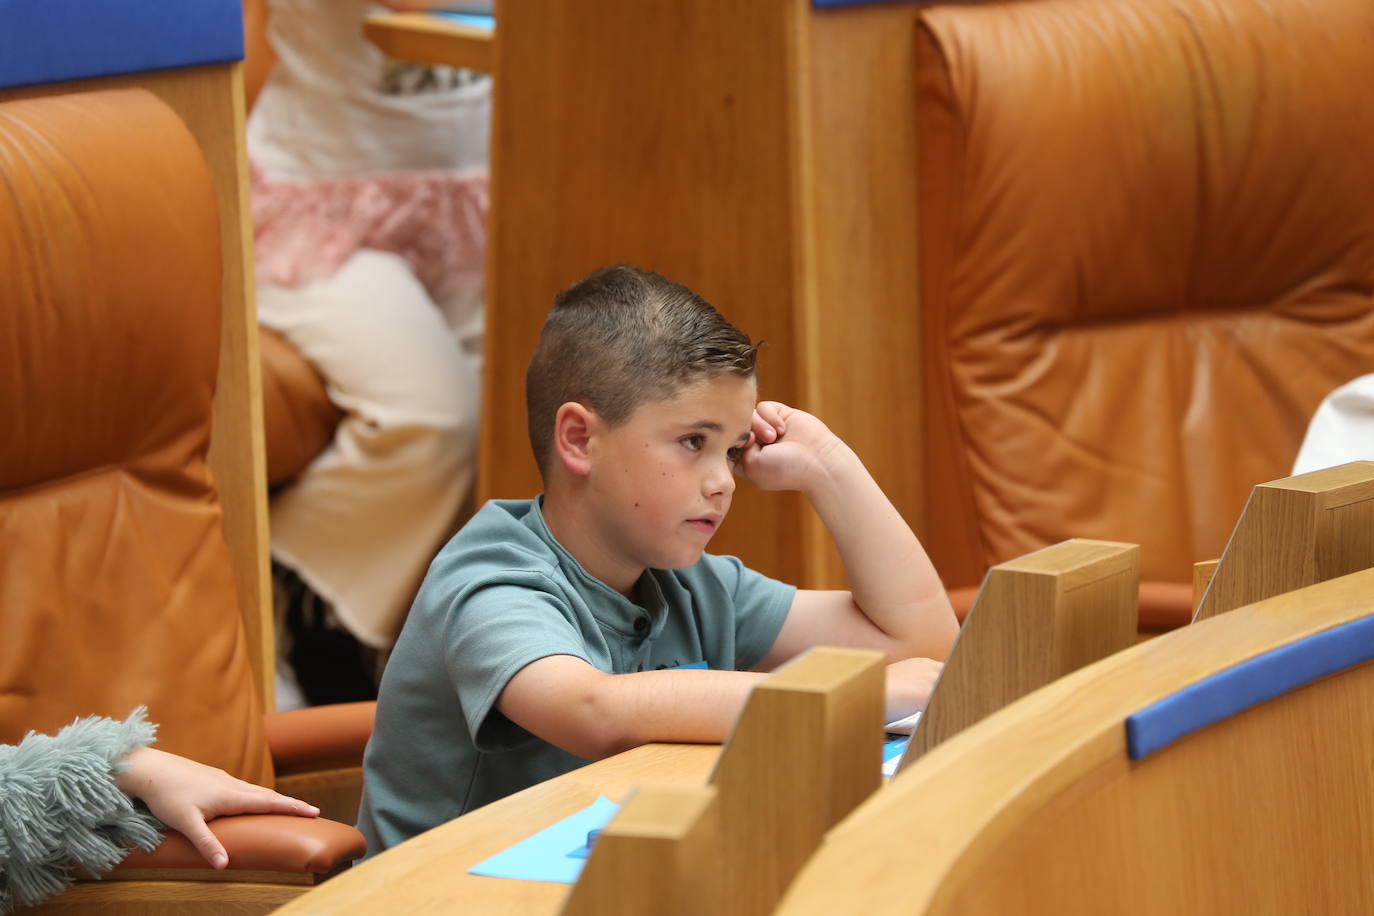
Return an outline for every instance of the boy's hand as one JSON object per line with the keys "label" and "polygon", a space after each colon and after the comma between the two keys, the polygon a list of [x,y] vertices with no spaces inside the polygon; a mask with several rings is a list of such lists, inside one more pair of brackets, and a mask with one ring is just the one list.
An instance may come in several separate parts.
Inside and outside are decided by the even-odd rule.
{"label": "boy's hand", "polygon": [[893,722],[925,709],[943,667],[943,663],[929,658],[915,657],[888,664],[886,672],[886,695],[885,722]]}
{"label": "boy's hand", "polygon": [[752,436],[739,462],[738,472],[762,490],[805,490],[828,473],[828,463],[844,444],[819,419],[808,413],[774,401],[763,401],[758,404],[753,415],[751,428]]}

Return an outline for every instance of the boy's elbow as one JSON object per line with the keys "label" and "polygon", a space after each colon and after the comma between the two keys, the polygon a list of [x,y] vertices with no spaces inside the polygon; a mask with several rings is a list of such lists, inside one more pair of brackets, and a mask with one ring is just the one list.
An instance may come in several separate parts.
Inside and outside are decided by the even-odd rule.
{"label": "boy's elbow", "polygon": [[611,680],[615,675],[607,675],[601,682],[585,692],[576,699],[574,714],[571,719],[576,722],[575,737],[564,749],[586,760],[598,760],[609,757],[645,743],[632,729],[630,718],[620,707],[614,684]]}
{"label": "boy's elbow", "polygon": [[959,632],[958,620],[947,598],[942,593],[940,598],[926,605],[918,617],[920,624],[910,628],[903,638],[895,639],[887,651],[891,661],[898,661],[909,658],[921,657],[944,661],[952,649]]}

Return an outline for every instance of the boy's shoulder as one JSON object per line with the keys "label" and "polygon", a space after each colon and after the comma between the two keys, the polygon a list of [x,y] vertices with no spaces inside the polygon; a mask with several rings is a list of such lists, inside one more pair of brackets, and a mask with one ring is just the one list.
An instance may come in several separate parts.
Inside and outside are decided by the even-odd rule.
{"label": "boy's shoulder", "polygon": [[489,500],[443,547],[431,565],[429,577],[460,575],[475,577],[488,574],[527,572],[550,576],[558,570],[558,557],[555,549],[541,533],[544,527],[538,520],[539,509],[535,499],[519,500]]}

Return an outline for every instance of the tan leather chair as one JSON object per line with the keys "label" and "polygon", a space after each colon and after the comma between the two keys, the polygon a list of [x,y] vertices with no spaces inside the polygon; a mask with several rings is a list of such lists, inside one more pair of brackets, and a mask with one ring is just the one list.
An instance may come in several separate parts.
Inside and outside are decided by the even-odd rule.
{"label": "tan leather chair", "polygon": [[[81,714],[126,715],[135,705],[148,705],[160,746],[267,786],[274,783],[274,758],[264,734],[264,698],[252,670],[253,643],[245,633],[225,519],[258,517],[263,506],[220,503],[219,486],[208,465],[213,409],[246,392],[220,389],[221,312],[244,307],[222,295],[221,229],[215,187],[194,136],[171,108],[143,89],[85,93],[0,103],[0,741],[17,741],[29,729],[52,731]],[[296,818],[231,817],[211,824],[230,849],[231,867],[287,874],[281,882],[326,875],[364,852],[361,837],[351,826]],[[180,912],[213,912],[228,900],[255,901],[260,910],[292,898],[300,883],[281,883],[262,874],[234,883],[111,881],[81,885],[61,905],[119,900],[187,899]],[[301,768],[305,761],[354,764],[370,726],[370,710],[330,710],[318,728],[308,711],[291,715],[290,736],[298,746],[295,760],[281,759],[281,769]],[[183,837],[125,864],[141,868],[199,866]]]}
{"label": "tan leather chair", "polygon": [[1141,543],[1143,625],[1160,627],[1188,621],[1191,563],[1220,555],[1252,485],[1287,475],[1311,413],[1326,392],[1374,367],[1374,183],[1370,179],[1374,153],[1374,56],[1368,52],[1374,7],[1337,0],[1143,0],[1127,4],[1031,0],[937,7],[922,12],[917,27],[920,305],[923,312],[929,552],[948,585],[973,585],[988,566],[1070,536]]}

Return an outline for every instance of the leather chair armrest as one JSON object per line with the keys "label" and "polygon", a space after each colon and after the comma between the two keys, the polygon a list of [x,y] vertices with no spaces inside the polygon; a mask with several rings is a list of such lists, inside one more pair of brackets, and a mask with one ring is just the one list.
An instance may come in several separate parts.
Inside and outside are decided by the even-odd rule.
{"label": "leather chair armrest", "polygon": [[1139,593],[1139,627],[1140,631],[1157,632],[1174,629],[1191,623],[1193,615],[1193,596],[1191,584],[1153,581],[1140,582]]}
{"label": "leather chair armrest", "polygon": [[267,715],[264,719],[266,738],[277,776],[360,765],[364,749],[371,735],[376,703],[369,701],[312,707]]}
{"label": "leather chair armrest", "polygon": [[[1159,632],[1187,625],[1192,619],[1192,588],[1190,584],[1152,581],[1144,581],[1139,584],[1138,613],[1138,629],[1143,632]],[[977,596],[979,586],[966,586],[949,590],[948,594],[958,619],[962,623]]]}
{"label": "leather chair armrest", "polygon": [[981,586],[965,586],[948,590],[948,596],[957,618],[961,625],[964,621],[975,600]]}
{"label": "leather chair armrest", "polygon": [[[361,834],[353,827],[321,818],[253,814],[217,818],[207,824],[229,854],[229,869],[293,873],[328,874],[366,854],[366,844]],[[169,829],[165,841],[150,853],[135,849],[117,868],[123,869],[205,869],[209,867],[191,843],[180,833]]]}

